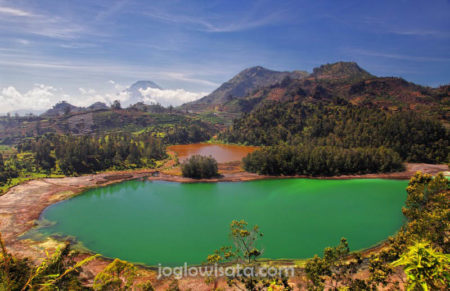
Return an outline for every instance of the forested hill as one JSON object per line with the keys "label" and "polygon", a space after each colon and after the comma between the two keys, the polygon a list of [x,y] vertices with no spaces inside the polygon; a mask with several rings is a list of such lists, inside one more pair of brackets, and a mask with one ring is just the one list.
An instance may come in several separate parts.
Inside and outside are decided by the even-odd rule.
{"label": "forested hill", "polygon": [[418,85],[396,77],[376,77],[352,62],[340,62],[332,64],[326,64],[314,69],[311,74],[291,75],[285,75],[280,81],[252,87],[249,94],[244,96],[232,94],[231,86],[240,87],[241,83],[232,81],[238,79],[239,75],[224,84],[230,92],[226,98],[220,98],[213,94],[197,101],[194,106],[188,103],[185,107],[197,112],[213,111],[217,115],[238,117],[242,112],[249,112],[267,101],[315,103],[322,101],[330,101],[337,98],[342,99],[352,104],[369,108],[378,108],[394,112],[401,111],[414,111],[447,122],[450,118],[450,100],[449,85],[433,88]]}
{"label": "forested hill", "polygon": [[207,140],[219,130],[212,123],[202,120],[199,116],[171,108],[166,108],[159,105],[148,105],[141,103],[137,103],[127,108],[121,108],[120,105],[108,107],[95,104],[87,108],[81,108],[73,106],[65,102],[61,102],[41,116],[28,115],[24,116],[0,116],[0,144],[13,145],[25,139],[34,138],[47,134],[78,135],[101,135],[120,132],[129,133],[149,132],[158,137],[162,137],[170,143],[187,143]]}
{"label": "forested hill", "polygon": [[232,126],[218,137],[228,142],[270,146],[287,144],[302,147],[330,146],[347,149],[368,147],[377,148],[382,146],[396,151],[404,161],[435,163],[449,162],[449,134],[445,127],[437,120],[425,117],[418,113],[412,111],[396,112],[354,105],[342,99],[335,98],[333,102],[324,101],[313,103],[295,101],[289,102],[268,102],[235,120]]}

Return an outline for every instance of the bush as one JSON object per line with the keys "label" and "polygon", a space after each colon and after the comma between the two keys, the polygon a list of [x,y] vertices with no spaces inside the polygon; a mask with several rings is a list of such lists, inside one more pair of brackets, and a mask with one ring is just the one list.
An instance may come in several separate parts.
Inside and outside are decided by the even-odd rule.
{"label": "bush", "polygon": [[181,164],[182,176],[186,177],[198,179],[205,178],[210,178],[218,176],[218,168],[217,161],[211,156],[205,157],[207,156],[194,155]]}

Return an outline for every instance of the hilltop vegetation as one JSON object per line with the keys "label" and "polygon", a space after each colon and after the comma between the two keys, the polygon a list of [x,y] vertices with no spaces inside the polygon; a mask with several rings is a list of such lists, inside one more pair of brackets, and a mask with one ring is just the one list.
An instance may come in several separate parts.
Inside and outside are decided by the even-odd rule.
{"label": "hilltop vegetation", "polygon": [[251,112],[234,121],[232,126],[220,135],[220,138],[229,142],[273,146],[283,144],[293,145],[302,148],[325,146],[347,149],[365,147],[377,148],[382,146],[393,150],[405,161],[415,162],[442,163],[448,162],[449,146],[448,142],[449,136],[448,132],[440,122],[427,118],[413,112],[400,112],[394,113],[377,109],[368,108],[352,105],[340,99],[335,99],[334,102],[328,103],[308,104],[297,102],[283,103],[273,102],[257,108]]}
{"label": "hilltop vegetation", "polygon": [[[421,86],[396,77],[377,77],[360,68],[356,63],[348,62],[340,62],[332,64],[326,64],[314,69],[312,74],[303,73],[299,74],[287,74],[276,82],[267,82],[253,86],[245,95],[229,93],[227,100],[222,98],[214,92],[206,97],[194,102],[186,104],[182,107],[197,112],[211,112],[224,117],[239,117],[242,113],[249,112],[258,107],[263,105],[268,101],[276,101],[281,103],[290,102],[300,102],[314,104],[321,102],[329,102],[337,98],[342,99],[351,104],[362,107],[383,109],[390,112],[405,111],[414,111],[428,117],[449,123],[450,96],[448,86],[442,86],[438,88],[433,88]],[[235,88],[240,88],[243,82],[236,82],[246,76],[246,71],[243,71],[228,82],[226,88],[230,93]],[[274,72],[261,67],[261,71]]]}
{"label": "hilltop vegetation", "polygon": [[[118,132],[149,132],[158,137],[167,137],[169,142],[187,143],[208,140],[217,130],[216,126],[208,122],[202,121],[200,117],[180,111],[170,107],[166,108],[159,105],[146,105],[142,103],[138,103],[126,109],[122,109],[119,104],[115,107],[104,109],[85,109],[73,112],[69,110],[62,114],[34,116],[0,116],[0,144],[6,144],[11,145],[19,143],[22,139],[37,137],[47,133],[81,135],[99,135]],[[57,105],[57,112],[60,112],[61,106]],[[182,126],[186,132],[179,131]],[[64,106],[70,110],[71,106]]]}

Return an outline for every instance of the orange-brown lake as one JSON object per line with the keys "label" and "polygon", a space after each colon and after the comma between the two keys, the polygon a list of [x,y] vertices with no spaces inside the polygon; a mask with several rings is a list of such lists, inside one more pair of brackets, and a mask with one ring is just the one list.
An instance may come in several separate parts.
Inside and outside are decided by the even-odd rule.
{"label": "orange-brown lake", "polygon": [[196,143],[198,144],[177,145],[169,146],[168,149],[177,153],[180,162],[182,162],[188,158],[193,155],[199,155],[208,156],[210,155],[216,159],[218,163],[224,163],[234,161],[239,161],[249,153],[251,153],[259,147],[249,146],[245,146],[222,144],[218,144]]}

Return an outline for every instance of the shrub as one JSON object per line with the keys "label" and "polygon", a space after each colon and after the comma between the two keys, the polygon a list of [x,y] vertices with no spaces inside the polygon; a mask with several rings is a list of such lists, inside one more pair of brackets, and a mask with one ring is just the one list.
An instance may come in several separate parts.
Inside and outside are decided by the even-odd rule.
{"label": "shrub", "polygon": [[218,176],[218,168],[217,161],[211,156],[205,157],[207,156],[194,155],[182,163],[181,167],[183,176],[197,179],[206,178],[210,178]]}

